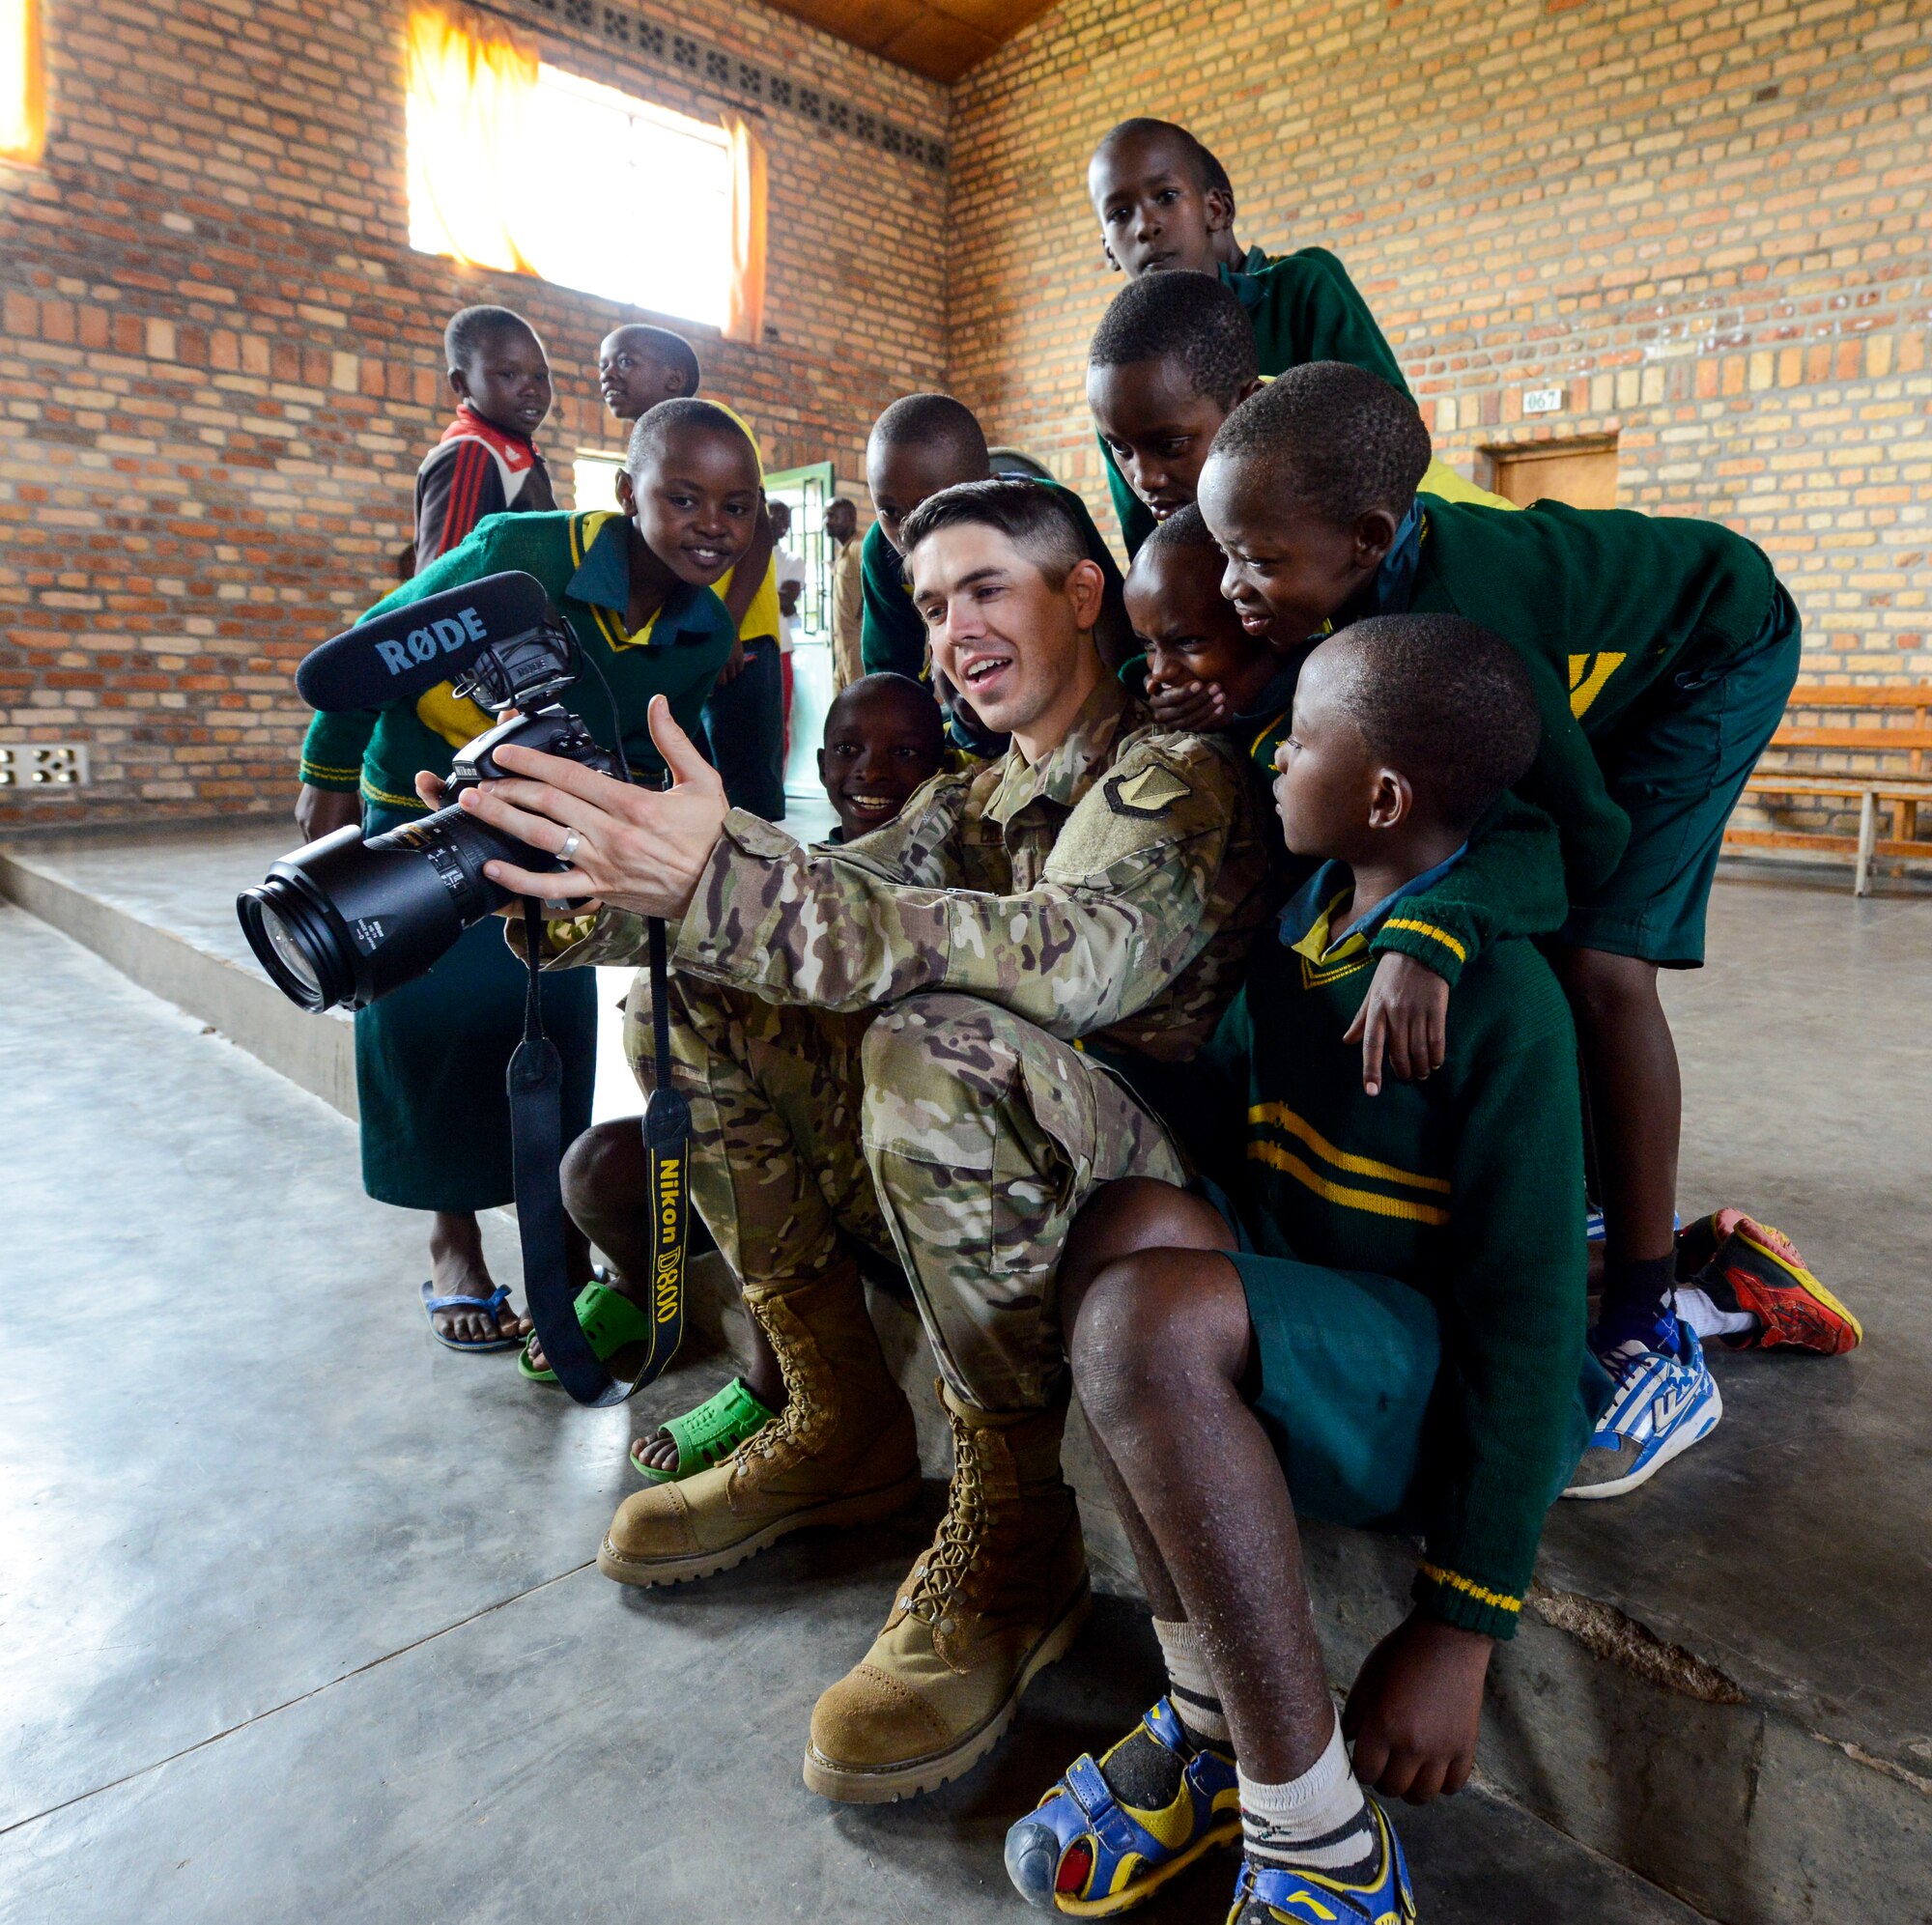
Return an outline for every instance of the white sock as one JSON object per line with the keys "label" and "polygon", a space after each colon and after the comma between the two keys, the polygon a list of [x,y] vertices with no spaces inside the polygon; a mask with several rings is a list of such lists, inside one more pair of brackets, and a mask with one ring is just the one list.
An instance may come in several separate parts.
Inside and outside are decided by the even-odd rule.
{"label": "white sock", "polygon": [[1228,1746],[1230,1731],[1209,1667],[1200,1647],[1196,1628],[1187,1621],[1165,1621],[1156,1617],[1151,1621],[1164,1656],[1169,1682],[1169,1696],[1183,1726],[1198,1743]]}
{"label": "white sock", "polygon": [[1365,1795],[1356,1779],[1337,1723],[1318,1761],[1298,1778],[1284,1784],[1260,1784],[1237,1770],[1245,1847],[1250,1857],[1333,1872],[1355,1868],[1373,1859],[1378,1841]]}
{"label": "white sock", "polygon": [[1679,1286],[1674,1292],[1674,1306],[1677,1316],[1690,1327],[1701,1342],[1712,1338],[1746,1334],[1755,1328],[1758,1320],[1752,1313],[1742,1309],[1730,1312],[1722,1311],[1707,1291],[1694,1286]]}

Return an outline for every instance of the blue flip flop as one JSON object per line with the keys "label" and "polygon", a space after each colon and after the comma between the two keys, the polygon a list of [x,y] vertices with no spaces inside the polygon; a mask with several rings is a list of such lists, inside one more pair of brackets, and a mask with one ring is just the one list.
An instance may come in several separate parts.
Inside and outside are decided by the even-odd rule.
{"label": "blue flip flop", "polygon": [[434,1316],[439,1312],[456,1310],[495,1315],[502,1310],[511,1293],[508,1286],[499,1286],[487,1299],[465,1295],[435,1295],[433,1282],[427,1279],[420,1288],[432,1336],[446,1347],[465,1353],[483,1353],[521,1347],[526,1340],[522,1337],[500,1337],[479,1341],[461,1341],[444,1335],[435,1327]]}

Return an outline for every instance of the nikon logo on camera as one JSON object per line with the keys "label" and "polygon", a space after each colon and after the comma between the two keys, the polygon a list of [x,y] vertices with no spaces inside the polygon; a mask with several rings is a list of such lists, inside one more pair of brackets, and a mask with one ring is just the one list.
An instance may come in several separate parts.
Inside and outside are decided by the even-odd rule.
{"label": "nikon logo on camera", "polygon": [[452,653],[472,641],[487,641],[489,632],[473,607],[462,609],[452,617],[441,618],[425,627],[411,631],[403,639],[385,639],[377,643],[376,652],[393,677],[433,660],[439,652]]}

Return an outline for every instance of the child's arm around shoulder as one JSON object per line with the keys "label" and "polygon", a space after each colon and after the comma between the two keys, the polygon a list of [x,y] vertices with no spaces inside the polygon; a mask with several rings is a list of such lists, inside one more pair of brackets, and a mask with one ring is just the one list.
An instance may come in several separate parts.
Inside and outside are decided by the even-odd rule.
{"label": "child's arm around shoulder", "polygon": [[1403,902],[1375,934],[1370,947],[1381,958],[1368,995],[1347,1037],[1364,1046],[1364,1085],[1373,1094],[1381,1083],[1384,1064],[1401,1080],[1413,1080],[1442,1065],[1446,1049],[1449,992],[1466,966],[1487,948],[1504,940],[1552,933],[1565,921],[1569,907],[1560,836],[1548,814],[1506,791],[1474,825],[1464,856],[1435,886]]}

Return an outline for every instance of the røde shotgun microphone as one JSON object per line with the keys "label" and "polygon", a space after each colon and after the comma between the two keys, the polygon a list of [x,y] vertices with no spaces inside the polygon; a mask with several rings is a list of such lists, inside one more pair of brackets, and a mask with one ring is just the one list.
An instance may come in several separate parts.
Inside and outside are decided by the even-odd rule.
{"label": "r\u00f8de shotgun microphone", "polygon": [[507,571],[445,590],[362,623],[317,646],[297,667],[297,690],[312,708],[327,712],[379,708],[401,699],[413,699],[441,683],[461,677],[485,651],[515,641],[544,626],[550,603],[542,584],[526,573]]}

